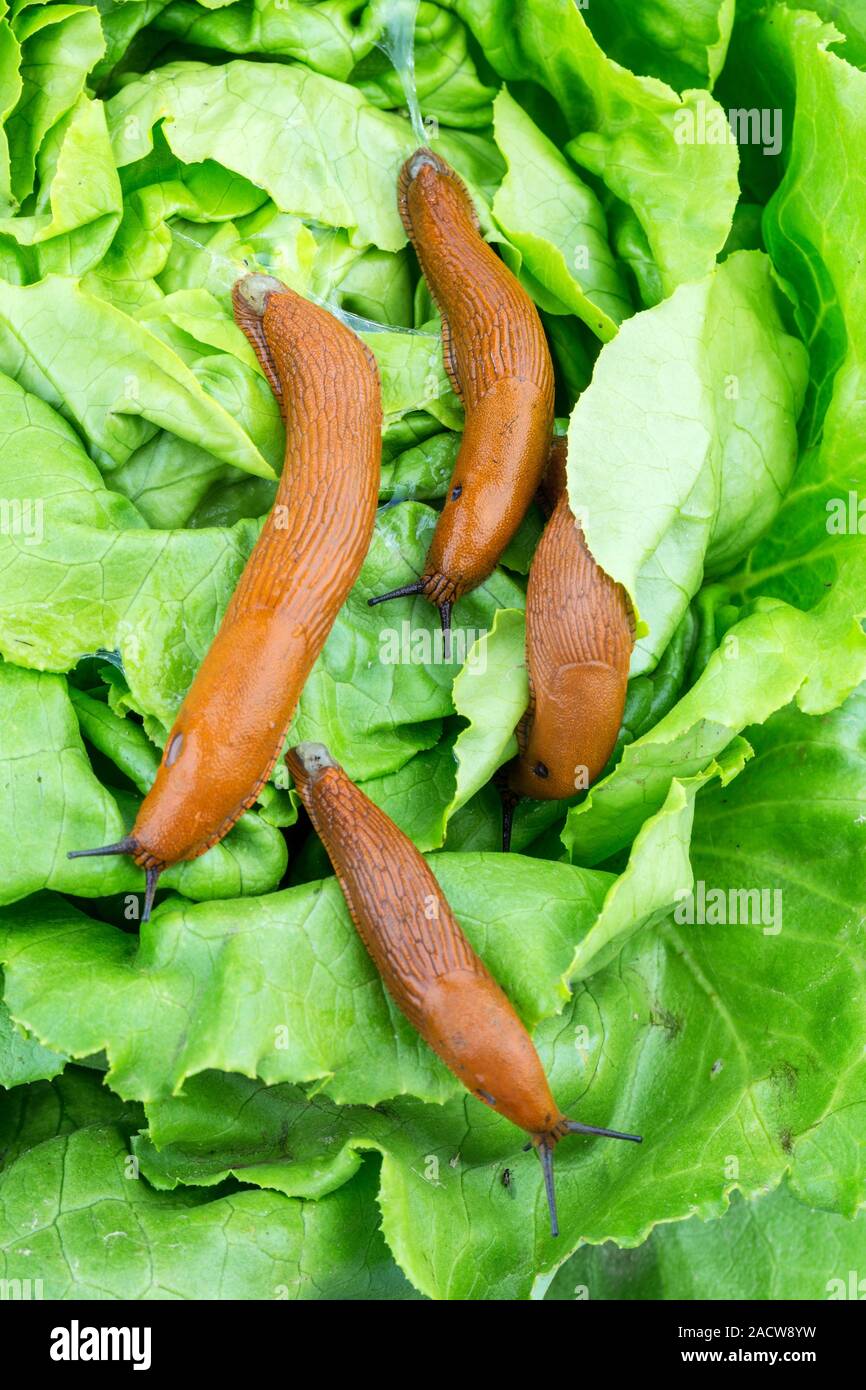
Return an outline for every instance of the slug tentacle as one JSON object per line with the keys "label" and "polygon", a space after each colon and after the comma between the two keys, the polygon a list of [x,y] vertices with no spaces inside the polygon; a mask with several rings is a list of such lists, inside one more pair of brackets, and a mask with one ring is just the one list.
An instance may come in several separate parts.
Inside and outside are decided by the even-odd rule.
{"label": "slug tentacle", "polygon": [[537,1149],[542,1168],[550,1218],[551,1236],[555,1238],[559,1235],[558,1215],[556,1205],[553,1163],[553,1147],[546,1142],[540,1142]]}
{"label": "slug tentacle", "polygon": [[146,884],[145,899],[142,917],[142,921],[147,922],[149,920],[159,877],[161,870],[157,867],[151,867],[146,869]]}
{"label": "slug tentacle", "polygon": [[142,921],[149,921],[158,879],[164,865],[152,862],[149,855],[143,850],[134,836],[129,835],[114,844],[92,849],[68,851],[67,858],[72,859],[83,857],[122,854],[130,854],[138,866],[145,869],[146,887]]}
{"label": "slug tentacle", "polygon": [[369,607],[374,607],[392,599],[422,594],[438,607],[442,630],[445,636],[445,661],[451,661],[451,615],[457,595],[455,585],[444,576],[437,574],[426,576],[420,580],[366,600]]}
{"label": "slug tentacle", "polygon": [[374,607],[382,603],[396,598],[424,593],[424,580],[418,581],[395,589],[367,600],[368,606]]}
{"label": "slug tentacle", "polygon": [[605,1128],[585,1125],[579,1122],[567,1121],[567,1130],[572,1133],[581,1133],[623,1140],[638,1143],[642,1143],[642,1136],[626,1132],[621,1132]]}
{"label": "slug tentacle", "polygon": [[510,853],[514,811],[521,798],[506,785],[499,788],[502,813],[502,852]]}
{"label": "slug tentacle", "polygon": [[72,859],[81,857],[104,856],[119,854],[133,854],[138,847],[137,843],[132,835],[128,835],[121,840],[110,845],[89,849],[67,851],[67,858]]}
{"label": "slug tentacle", "polygon": [[535,1135],[525,1149],[535,1148],[542,1166],[546,1194],[548,1203],[552,1237],[558,1236],[559,1230],[555,1194],[553,1152],[559,1140],[569,1133],[580,1133],[641,1143],[642,1136],[586,1125],[562,1117],[549,1132]]}
{"label": "slug tentacle", "polygon": [[446,663],[450,663],[452,655],[451,630],[451,618],[453,607],[453,602],[447,600],[439,603],[439,610],[441,626],[444,636],[444,659]]}

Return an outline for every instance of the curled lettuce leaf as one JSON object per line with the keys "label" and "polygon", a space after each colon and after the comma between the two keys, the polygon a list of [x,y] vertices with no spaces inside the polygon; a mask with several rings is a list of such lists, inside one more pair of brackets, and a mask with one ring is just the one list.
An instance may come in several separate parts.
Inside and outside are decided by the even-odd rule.
{"label": "curled lettuce leaf", "polygon": [[314,219],[328,226],[345,228],[353,241],[396,252],[406,241],[393,193],[398,168],[417,143],[407,121],[376,109],[357,91],[300,65],[268,65],[239,59],[225,64],[174,63],[158,69],[153,80],[132,81],[107,103],[117,164],[123,166],[141,158],[151,149],[153,129],[159,121],[172,152],[187,164],[212,159],[263,187],[282,211]]}
{"label": "curled lettuce leaf", "polygon": [[522,265],[533,277],[533,297],[550,313],[574,313],[604,342],[614,336],[618,322],[632,311],[628,293],[608,245],[604,213],[595,195],[504,88],[494,102],[495,137],[509,169],[493,200],[492,212],[497,223],[520,254]]}
{"label": "curled lettuce leaf", "polygon": [[597,562],[630,594],[640,619],[632,674],[654,667],[708,569],[729,567],[769,525],[793,473],[797,452],[796,424],[806,384],[806,356],[801,343],[784,331],[775,300],[769,260],[759,252],[738,252],[702,280],[679,288],[669,299],[627,321],[598,357],[591,383],[574,408],[569,425],[569,498]]}
{"label": "curled lettuce leaf", "polygon": [[20,48],[21,93],[16,106],[6,120],[5,128],[10,150],[12,194],[20,204],[33,189],[36,161],[43,139],[64,114],[72,109],[84,91],[88,73],[106,49],[98,9],[89,5],[59,4],[21,6],[12,26]]}
{"label": "curled lettuce leaf", "polygon": [[[53,276],[25,288],[0,281],[0,368],[61,411],[89,438],[93,457],[107,470],[122,463],[161,427],[208,450],[225,462],[262,477],[274,477],[273,470],[226,407],[202,385],[194,372],[148,328],[83,289],[74,279]],[[57,353],[58,335],[64,343],[64,352]]]}
{"label": "curled lettuce leaf", "polygon": [[[16,1137],[20,1151],[0,1178],[0,1273],[8,1280],[37,1280],[45,1296],[53,1299],[122,1297],[132,1299],[401,1300],[415,1296],[387,1253],[375,1204],[376,1166],[372,1158],[350,1183],[322,1201],[302,1201],[262,1191],[158,1193],[137,1175],[129,1154],[130,1121],[125,1117],[73,1126],[67,1116],[59,1135],[43,1137],[29,1112],[22,1116]],[[57,1086],[59,1105],[67,1104],[69,1086],[64,1082]],[[34,1204],[52,1217],[33,1219]]]}
{"label": "curled lettuce leaf", "polygon": [[516,25],[512,0],[447,0],[473,32],[488,60],[504,79],[536,82],[556,99],[571,137],[567,152],[581,165],[602,180],[613,195],[634,210],[656,261],[665,292],[708,273],[728,234],[737,197],[737,152],[733,139],[711,145],[694,138],[699,122],[723,115],[707,91],[686,91],[682,97],[656,78],[637,76],[604,55],[574,0],[522,0]]}
{"label": "curled lettuce leaf", "polygon": [[[127,856],[68,861],[67,851],[115,842],[130,830],[140,798],[122,789],[127,778],[144,791],[155,773],[158,756],[141,729],[103,707],[79,720],[63,677],[29,672],[0,662],[0,705],[3,711],[0,763],[9,793],[10,813],[0,830],[0,857],[4,865],[2,900],[9,903],[47,887],[87,897],[143,892],[143,874]],[[278,884],[286,865],[286,845],[278,831],[249,812],[226,839],[199,859],[172,866],[161,879],[162,887],[178,887],[192,899],[267,891]],[[114,787],[97,778],[82,741],[82,732],[115,763]],[[137,921],[141,903],[130,904],[126,920]]]}
{"label": "curled lettuce leaf", "polygon": [[585,4],[587,21],[595,37],[608,56],[634,72],[657,77],[679,90],[692,87],[712,87],[724,64],[736,9],[736,0],[696,0],[685,7],[675,0],[613,0],[602,6]]}

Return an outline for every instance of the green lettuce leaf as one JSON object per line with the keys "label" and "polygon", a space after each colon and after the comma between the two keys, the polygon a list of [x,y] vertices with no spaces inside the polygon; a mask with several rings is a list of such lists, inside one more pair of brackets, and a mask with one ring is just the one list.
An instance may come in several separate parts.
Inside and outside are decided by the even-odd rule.
{"label": "green lettuce leaf", "polygon": [[546,1295],[546,1299],[689,1300],[814,1300],[862,1298],[859,1270],[866,1250],[866,1212],[850,1221],[839,1215],[807,1210],[783,1184],[768,1195],[746,1201],[736,1196],[722,1221],[703,1221],[699,1218],[657,1227],[648,1241],[636,1250],[622,1251],[613,1246],[583,1249],[562,1267]]}
{"label": "green lettuce leaf", "polygon": [[[570,0],[324,0],[101,0],[99,5],[0,0],[0,779],[5,795],[0,837],[0,1275],[44,1280],[44,1297],[327,1298],[848,1297],[864,1237],[866,1049],[861,959],[866,811],[866,522],[862,522],[866,294],[861,152],[866,145],[866,35],[855,0],[807,0],[802,11],[749,0],[615,0],[590,10]],[[303,693],[289,738],[321,740],[429,858],[468,934],[531,1028],[557,1101],[574,1118],[643,1133],[641,1149],[571,1135],[555,1153],[562,1237],[551,1241],[541,1172],[521,1132],[468,1096],[390,1003],[280,759],[255,808],[216,849],[165,874],[152,921],[138,931],[143,875],[127,857],[68,861],[66,851],[120,838],[152,782],[163,743],[273,500],[285,436],[269,387],[231,312],[231,285],[251,268],[271,272],[348,322],[377,355],[385,412],[381,506],[367,559]],[[538,304],[555,363],[557,428],[570,413],[570,498],[598,561],[631,592],[641,624],[618,744],[597,786],[565,803],[522,802],[503,856],[498,781],[528,699],[522,609],[542,516],[534,507],[488,581],[458,604],[452,659],[444,660],[435,610],[420,596],[369,609],[367,598],[419,577],[459,445],[464,413],[443,372],[440,321],[396,212],[396,170],[420,139],[407,115],[414,83],[428,138],[467,180],[486,236]],[[780,113],[782,144],[733,146],[726,109]]]}
{"label": "green lettuce leaf", "polygon": [[0,100],[0,204],[4,214],[14,206],[11,181],[12,177],[9,140],[4,124],[20,98],[23,84],[20,74],[20,46],[9,20],[6,16],[8,7],[4,0],[0,14],[0,86],[3,94]]}
{"label": "green lettuce leaf", "polygon": [[785,178],[763,215],[767,248],[794,301],[796,321],[811,354],[811,377],[802,427],[806,448],[776,521],[748,557],[740,572],[726,580],[734,594],[770,593],[801,606],[814,606],[829,586],[859,570],[866,545],[858,503],[864,487],[864,462],[859,442],[863,432],[866,367],[866,271],[849,250],[866,232],[858,172],[848,164],[843,152],[866,139],[866,75],[846,63],[828,48],[835,32],[812,15],[773,8],[774,43],[784,45],[796,77],[797,104]]}
{"label": "green lettuce leaf", "polygon": [[607,242],[605,216],[597,198],[504,88],[494,102],[495,137],[509,169],[494,199],[492,211],[497,224],[520,253],[522,264],[545,293],[533,295],[548,312],[576,314],[603,342],[613,337],[620,321],[632,311],[628,293]]}
{"label": "green lettuce leaf", "polygon": [[699,0],[684,7],[675,0],[613,0],[602,6],[587,3],[584,7],[587,21],[596,39],[608,56],[634,72],[656,77],[679,90],[695,86],[711,88],[724,63],[735,14],[736,0]]}
{"label": "green lettuce leaf", "polygon": [[[575,1139],[559,1146],[556,1162],[562,1238],[550,1241],[538,1164],[512,1127],[465,1096],[435,1106],[407,1098],[330,1110],[323,1096],[270,1092],[257,1081],[208,1075],[189,1082],[184,1096],[149,1106],[153,1143],[138,1146],[144,1168],[160,1186],[216,1181],[240,1167],[285,1191],[324,1190],[350,1178],[359,1152],[374,1146],[384,1153],[379,1198],[390,1248],[417,1288],[433,1297],[509,1299],[541,1292],[580,1240],[638,1245],[658,1223],[722,1214],[734,1189],[755,1197],[793,1168],[794,1182],[822,1189],[827,1207],[846,1210],[863,1201],[866,1172],[845,1165],[831,1191],[826,1182],[844,1143],[855,1143],[863,1122],[862,1079],[864,1028],[855,940],[863,889],[865,693],[823,719],[788,708],[752,734],[758,754],[734,782],[698,792],[691,859],[695,879],[722,890],[752,888],[770,894],[771,913],[734,924],[691,926],[672,917],[626,940],[620,957],[579,987],[564,1012],[541,1023],[535,1035],[556,1096],[585,1121],[633,1128],[646,1136],[642,1150]],[[112,1014],[125,1056],[114,1058],[114,1082],[140,1093],[165,1052],[152,1041],[168,1029],[188,1027],[168,1014],[169,972],[196,956],[200,969],[229,970],[197,936],[224,910],[217,904],[186,911],[198,934],[180,928],[181,913],[163,908],[142,940],[148,959],[147,986],[155,991],[144,1024],[130,960],[136,943],[46,897],[5,911],[9,1009],[44,1039],[68,1032],[81,1050],[100,1046]],[[551,907],[538,913],[530,937],[525,906],[513,912],[520,934],[497,960],[477,934],[475,940],[510,990],[526,989],[528,952],[549,951],[548,1004],[556,1004],[558,973],[574,948],[574,921],[562,936],[551,927]],[[262,1028],[260,982],[240,1023],[235,990],[220,1005],[233,1010],[230,1027],[208,1010],[184,1045],[236,1072],[242,1034]],[[481,900],[503,891],[514,909],[513,862],[533,876],[565,867],[491,856]],[[476,903],[483,856],[438,856],[434,866],[453,860],[462,884],[442,880],[453,902]],[[312,997],[333,989],[333,969],[346,960],[346,944],[310,927],[312,940],[334,957]],[[250,933],[237,931],[237,910],[258,911],[250,902],[232,905],[230,948],[236,957],[250,948]],[[392,1019],[385,1038],[364,1051],[368,1072],[394,1044]],[[647,876],[658,869],[658,843],[649,838],[641,856]],[[91,982],[87,1011],[76,1009],[78,970]],[[257,980],[292,978],[272,963]],[[332,1013],[331,1036],[342,1036],[346,1016]],[[598,876],[598,886],[616,909],[609,876]],[[831,861],[818,848],[829,838],[836,848]],[[791,783],[791,748],[796,748],[797,779]],[[112,964],[105,947],[118,938]]]}
{"label": "green lettuce leaf", "polygon": [[[452,696],[455,713],[468,722],[458,733],[445,735],[433,748],[418,753],[394,773],[362,782],[363,791],[424,851],[442,848],[451,818],[484,787],[497,769],[516,753],[515,729],[529,701],[524,652],[525,627],[522,611],[501,608],[494,615],[492,627],[472,641],[472,634],[458,628],[453,636],[455,658],[464,664],[454,680]],[[413,637],[407,625],[399,639],[411,657]],[[500,836],[497,807],[496,838],[483,848],[499,848]],[[423,628],[415,636],[428,637]]]}
{"label": "green lettuce leaf", "polygon": [[[273,477],[273,470],[226,407],[204,388],[193,371],[152,332],[112,306],[92,296],[73,279],[51,276],[37,284],[22,288],[0,281],[0,368],[65,414],[89,438],[92,457],[108,471],[125,460],[160,427],[209,451],[222,460],[261,477]],[[58,334],[66,345],[62,354],[57,352]]]}
{"label": "green lettuce leaf", "polygon": [[[685,684],[699,635],[699,622],[690,608],[654,673],[629,680],[620,731],[608,765],[611,769],[618,764],[624,747],[655,726],[673,706]],[[523,626],[514,621],[500,634],[495,629],[508,616],[503,613],[494,621],[495,642],[488,637],[488,651],[495,652],[494,668],[497,676],[494,701],[492,683],[480,670],[474,673],[469,687],[478,695],[476,721],[488,723],[490,740],[502,749],[503,762],[516,747],[509,736],[508,721],[513,711],[529,698],[522,671]],[[512,846],[517,851],[559,860],[567,858],[559,835],[570,807],[584,798],[580,792],[570,800],[549,802],[521,799],[513,811]],[[446,848],[453,850],[498,850],[501,846],[501,800],[497,789],[488,784],[449,815]],[[506,643],[512,647],[512,657],[508,660]]]}
{"label": "green lettuce leaf", "polygon": [[331,78],[346,81],[357,63],[371,48],[378,27],[370,8],[365,9],[357,21],[353,16],[358,7],[343,0],[329,0],[311,6],[303,0],[281,0],[278,6],[267,0],[255,0],[250,4],[231,4],[208,7],[183,0],[175,0],[158,13],[154,28],[176,39],[199,48],[215,47],[229,53],[261,53],[298,60]]}
{"label": "green lettuce leaf", "polygon": [[10,151],[13,197],[21,203],[33,189],[36,161],[42,141],[58,120],[75,105],[84,90],[88,73],[104,52],[105,44],[97,9],[92,5],[43,4],[23,7],[12,25],[21,50],[21,95],[5,125]]}
{"label": "green lettuce leaf", "polygon": [[[122,215],[121,187],[114,164],[102,103],[82,98],[50,133],[50,157],[40,158],[42,186],[36,212],[31,215],[0,219],[0,238],[13,240],[23,248],[30,248],[31,278],[37,279],[53,272],[72,275],[84,273],[102,260],[112,242]],[[22,264],[29,258],[22,253]]]}
{"label": "green lettuce leaf", "polygon": [[734,141],[710,145],[688,137],[696,135],[699,121],[721,114],[707,92],[689,91],[680,99],[672,89],[653,78],[636,76],[607,57],[596,42],[574,0],[521,0],[517,13],[510,0],[449,0],[449,4],[469,26],[489,61],[504,79],[536,82],[556,99],[571,137],[567,152],[591,173],[599,177],[615,197],[632,207],[646,236],[667,294],[681,283],[699,278],[709,271],[728,234],[737,197],[737,153]]}
{"label": "green lettuce leaf", "polygon": [[[80,695],[73,706],[63,677],[26,671],[0,662],[0,765],[10,810],[0,829],[0,862],[3,866],[1,900],[11,903],[46,886],[85,896],[143,891],[143,874],[127,856],[68,861],[66,851],[114,842],[128,832],[139,800],[119,788],[126,778],[144,791],[155,773],[157,754],[141,730],[102,706],[97,719],[93,699],[82,713]],[[177,886],[191,898],[222,896],[245,892],[266,892],[278,884],[286,865],[286,845],[280,832],[248,812],[227,838],[199,859],[172,866],[161,879],[161,887]],[[76,712],[92,745],[109,757],[122,775],[112,789],[97,778],[82,744]],[[141,906],[135,898],[127,900],[125,918],[135,922]]]}
{"label": "green lettuce leaf", "polygon": [[857,126],[861,107],[851,93],[866,95],[866,78],[827,50],[828,31],[812,16],[795,16],[777,6],[773,42],[789,46],[806,103],[798,107],[786,178],[764,217],[767,244],[795,299],[797,317],[811,352],[811,376],[803,426],[807,440],[817,441],[806,450],[774,521],[749,554],[741,570],[725,579],[722,589],[740,601],[771,593],[786,603],[779,607],[764,599],[729,630],[694,689],[658,726],[626,751],[619,768],[570,814],[564,839],[579,862],[596,863],[629,840],[648,807],[660,805],[670,775],[690,775],[718,754],[732,736],[795,697],[804,709],[819,712],[834,708],[862,678],[862,625],[866,546],[856,523],[830,528],[834,503],[846,513],[862,485],[863,467],[855,418],[864,370],[863,310],[864,278],[859,265],[850,263],[849,246],[864,218],[855,180],[826,159],[827,142],[815,130],[810,112],[819,108],[854,141],[866,133]]}
{"label": "green lettuce leaf", "polygon": [[[148,530],[131,504],[108,490],[67,424],[48,407],[10,380],[0,390],[10,409],[8,434],[0,437],[0,475],[10,522],[0,530],[0,568],[4,577],[0,616],[0,649],[7,658],[32,669],[71,670],[82,656],[99,651],[118,651],[128,688],[128,706],[148,717],[147,731],[161,743],[209,645],[258,531],[255,521],[240,521],[233,529]],[[355,778],[370,778],[396,771],[416,752],[430,747],[440,738],[440,720],[454,712],[451,689],[458,662],[424,664],[411,654],[404,661],[399,639],[411,612],[411,631],[432,653],[439,617],[424,599],[370,610],[365,599],[420,573],[435,515],[426,506],[408,501],[381,513],[359,582],[340,614],[304,691],[294,726],[294,737],[325,740]],[[522,590],[499,570],[460,606],[459,624],[475,633],[488,631],[497,608],[523,606]]]}
{"label": "green lettuce leaf", "polygon": [[92,1124],[68,1134],[38,1142],[12,1162],[0,1178],[0,1274],[7,1280],[38,1281],[39,1295],[47,1298],[208,1299],[400,1299],[414,1296],[389,1257],[380,1233],[374,1198],[376,1175],[373,1163],[331,1198],[306,1204],[275,1194],[237,1190],[214,1196],[204,1193],[157,1193],[139,1177],[129,1153],[126,1127]]}
{"label": "green lettuce leaf", "polygon": [[70,1065],[57,1077],[17,1088],[4,1097],[0,1112],[0,1170],[10,1167],[14,1161],[45,1141],[56,1139],[91,1126],[122,1125],[129,1131],[145,1123],[143,1108],[134,1103],[124,1102],[99,1080],[97,1066],[90,1060],[84,1066]]}
{"label": "green lettuce leaf", "polygon": [[460,443],[460,437],[449,431],[433,435],[400,451],[391,461],[383,458],[380,497],[382,501],[400,501],[411,499],[426,501],[444,497],[453,469]]}
{"label": "green lettuce leaf", "polygon": [[[621,1244],[638,1245],[654,1223],[721,1213],[733,1188],[750,1197],[763,1192],[793,1164],[795,1180],[825,1183],[823,1204],[850,1215],[863,1195],[864,1171],[853,1158],[864,1117],[862,1078],[863,1011],[855,978],[860,969],[854,937],[863,895],[862,756],[866,709],[862,694],[827,719],[787,710],[765,726],[758,756],[730,787],[705,789],[698,797],[692,857],[695,877],[723,889],[749,886],[783,894],[777,925],[669,926],[631,938],[617,963],[596,974],[569,1014],[543,1025],[536,1036],[545,1062],[568,1098],[567,1073],[580,1075],[594,1115],[644,1133],[646,1143],[637,1154],[614,1145],[578,1156],[563,1144],[558,1151],[560,1223],[573,1240],[599,1241],[603,1228]],[[385,1158],[381,1197],[387,1237],[404,1268],[425,1292],[443,1297],[526,1297],[532,1243],[545,1244],[544,1207],[536,1164],[512,1147],[495,1146],[489,1120],[468,1138],[462,1106],[459,1113],[444,1112],[438,1145],[414,1133],[414,1151],[440,1157],[437,1171],[423,1174]],[[539,1289],[561,1260],[565,1238],[553,1254],[536,1259]],[[507,1193],[497,1181],[506,1163],[513,1177]],[[790,782],[792,746],[797,750],[798,779]],[[837,847],[831,861],[819,848],[829,839]]]}
{"label": "green lettuce leaf", "polygon": [[[56,896],[33,897],[3,910],[1,952],[6,966],[6,1000],[11,1014],[48,1046],[80,1058],[104,1050],[109,1060],[108,1083],[126,1098],[155,1099],[177,1092],[187,1077],[214,1068],[277,1081],[309,1082],[342,1104],[373,1103],[409,1091],[435,1102],[456,1094],[461,1086],[392,1005],[351,923],[336,881],[331,878],[254,900],[238,899],[229,906],[165,904],[137,938],[86,917]],[[595,918],[610,876],[516,856],[442,855],[430,861],[461,924],[530,1025],[561,1008],[575,940]],[[528,913],[544,921],[544,931],[528,937],[524,927]],[[245,978],[249,1010],[242,1009],[237,984]],[[76,982],[90,978],[86,1010]],[[221,983],[227,968],[236,983],[227,996]],[[483,917],[478,912],[478,885],[483,884]]]}
{"label": "green lettuce leaf", "polygon": [[[695,685],[657,725],[625,748],[619,766],[592,788],[584,801],[569,812],[562,840],[576,862],[598,863],[628,843],[647,815],[663,803],[674,777],[692,776],[708,769],[748,725],[759,724],[794,699],[804,711],[820,715],[837,707],[866,678],[866,636],[853,614],[865,612],[862,568],[859,576],[850,573],[834,587],[818,607],[806,613],[775,600],[761,600],[752,614],[730,628]],[[735,775],[748,755],[749,744],[739,740],[739,755],[728,765],[723,781]]]}
{"label": "green lettuce leaf", "polygon": [[237,60],[226,64],[174,63],[158,69],[154,79],[129,83],[106,106],[117,162],[121,167],[143,157],[151,147],[153,127],[162,119],[165,138],[174,154],[188,165],[211,158],[266,190],[280,210],[348,230],[351,240],[396,252],[406,240],[397,211],[395,191],[397,170],[416,144],[408,122],[372,107],[357,90],[299,65],[266,64]]}
{"label": "green lettuce leaf", "polygon": [[[803,0],[796,6],[796,10],[812,12],[830,23],[845,36],[844,47],[840,47],[840,55],[850,64],[862,68],[866,65],[866,17],[858,0]],[[766,0],[738,0],[736,22],[746,24],[755,14],[761,14],[780,7],[768,4]]]}
{"label": "green lettuce leaf", "polygon": [[701,582],[705,567],[726,569],[745,552],[775,514],[795,466],[797,446],[795,426],[805,387],[806,363],[802,345],[784,331],[774,299],[768,258],[755,251],[732,255],[709,278],[678,289],[670,299],[628,320],[599,356],[591,384],[578,401],[569,424],[569,497],[595,558],[630,594],[641,618],[631,672],[639,674],[655,665]]}
{"label": "green lettuce leaf", "polygon": [[[15,1025],[0,994],[0,1088],[8,1089],[45,1079],[50,1079],[62,1072],[66,1064],[66,1058],[60,1054],[44,1047],[24,1030]],[[0,1166],[2,1168],[4,1144],[2,1134],[2,1122],[0,1122]],[[2,991],[2,972],[0,972],[0,991]]]}
{"label": "green lettuce leaf", "polygon": [[168,0],[108,0],[104,0],[99,10],[105,46],[103,55],[91,70],[90,83],[100,94],[110,80],[114,69],[123,64],[127,51],[139,34],[164,8]]}
{"label": "green lettuce leaf", "polygon": [[414,60],[412,70],[417,97],[427,122],[434,121],[463,129],[482,129],[490,125],[491,105],[496,89],[483,80],[471,53],[466,29],[456,16],[425,0],[373,0],[364,13],[376,26],[376,48],[358,63],[350,79],[373,104],[388,108],[401,108],[406,104],[405,82],[408,76],[399,46],[411,36],[413,11],[417,10],[414,26]]}
{"label": "green lettuce leaf", "polygon": [[[305,687],[292,728],[291,741],[309,740],[324,742],[353,779],[365,781],[398,770],[412,755],[437,743],[441,731],[440,720],[453,713],[452,686],[460,661],[445,662],[437,611],[421,596],[370,609],[367,598],[414,580],[421,573],[436,515],[423,504],[407,502],[381,511],[363,570]],[[465,631],[475,635],[490,630],[496,610],[522,607],[525,599],[521,588],[500,569],[495,571],[484,584],[460,601],[452,652],[455,659],[465,648]]]}

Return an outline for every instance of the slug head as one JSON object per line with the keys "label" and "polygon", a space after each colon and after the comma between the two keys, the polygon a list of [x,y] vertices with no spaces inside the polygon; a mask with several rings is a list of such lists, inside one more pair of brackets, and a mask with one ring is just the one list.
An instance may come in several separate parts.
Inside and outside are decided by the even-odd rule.
{"label": "slug head", "polygon": [[539,800],[569,799],[591,786],[602,773],[613,752],[621,724],[628,678],[628,647],[623,640],[620,670],[602,661],[570,662],[533,675],[534,705],[519,755],[509,767],[508,783],[513,793]]}
{"label": "slug head", "polygon": [[464,182],[446,161],[427,147],[420,147],[405,162],[398,177],[398,207],[407,235],[414,241],[416,237],[429,243],[430,237],[453,228],[455,220],[466,222],[471,230],[479,232],[479,222],[472,199]]}
{"label": "slug head", "polygon": [[285,762],[297,786],[301,789],[309,785],[314,785],[327,769],[339,769],[339,765],[324,744],[315,742],[305,741],[287,751]]}
{"label": "slug head", "polygon": [[510,766],[508,776],[508,788],[514,798],[527,797],[537,800],[564,799],[574,796],[577,790],[573,773],[570,780],[561,775],[553,755],[556,746],[555,741],[546,760],[535,749],[518,757]]}
{"label": "slug head", "polygon": [[259,318],[263,317],[269,296],[275,293],[279,294],[287,293],[287,286],[275,277],[261,273],[251,273],[239,279],[234,288],[233,295],[243,303],[249,311]]}
{"label": "slug head", "polygon": [[427,147],[420,147],[405,163],[404,168],[407,181],[412,182],[425,170],[429,170],[448,178],[453,172],[444,160]]}

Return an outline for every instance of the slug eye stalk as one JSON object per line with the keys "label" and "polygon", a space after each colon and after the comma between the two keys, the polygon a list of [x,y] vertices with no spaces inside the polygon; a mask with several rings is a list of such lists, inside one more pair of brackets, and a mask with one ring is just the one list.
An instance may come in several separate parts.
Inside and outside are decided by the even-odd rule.
{"label": "slug eye stalk", "polygon": [[450,664],[452,654],[451,637],[451,616],[454,602],[446,601],[439,605],[439,612],[441,625],[444,636],[444,660]]}
{"label": "slug eye stalk", "polygon": [[149,921],[157,884],[161,870],[155,867],[150,867],[145,870],[146,876],[146,886],[144,907],[142,917],[143,922]]}
{"label": "slug eye stalk", "polygon": [[103,856],[125,854],[133,854],[138,847],[137,841],[130,835],[115,843],[102,847],[67,852],[67,859],[82,857]]}
{"label": "slug eye stalk", "polygon": [[406,585],[367,600],[368,606],[373,607],[390,600],[402,597],[420,594],[424,592],[424,584],[422,579],[414,583]]}
{"label": "slug eye stalk", "polygon": [[[398,598],[426,593],[426,585],[423,579],[416,582],[393,590],[367,600],[368,606],[373,607],[390,600]],[[444,636],[444,657],[448,663],[451,659],[451,616],[454,604],[452,600],[447,600],[437,604],[442,629]]]}
{"label": "slug eye stalk", "polygon": [[[134,836],[130,835],[113,844],[96,848],[67,852],[67,859],[125,854],[133,855],[140,847]],[[161,867],[151,866],[145,869],[146,881],[145,896],[142,921],[147,922],[150,917],[157,885],[161,871]]]}
{"label": "slug eye stalk", "polygon": [[504,785],[500,789],[500,795],[502,810],[502,850],[505,854],[510,851],[514,810],[521,799],[519,795]]}
{"label": "slug eye stalk", "polygon": [[535,1146],[541,1163],[550,1216],[551,1234],[554,1238],[558,1236],[559,1231],[555,1192],[553,1156],[553,1150],[560,1137],[566,1132],[587,1134],[641,1143],[643,1136],[587,1125],[573,1121],[566,1121],[560,1130],[536,1137],[524,1146],[525,1153]]}

